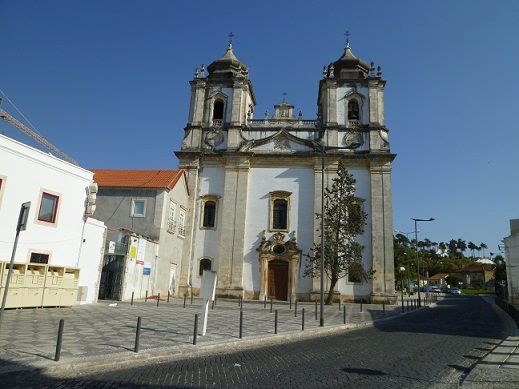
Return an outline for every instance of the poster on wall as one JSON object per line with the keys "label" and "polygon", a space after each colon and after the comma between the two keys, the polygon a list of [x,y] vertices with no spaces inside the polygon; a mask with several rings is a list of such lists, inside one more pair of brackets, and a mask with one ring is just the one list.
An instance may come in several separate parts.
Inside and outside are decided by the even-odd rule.
{"label": "poster on wall", "polygon": [[151,273],[151,268],[149,267],[143,267],[143,275],[150,275]]}
{"label": "poster on wall", "polygon": [[137,257],[137,264],[144,264],[145,255],[146,249],[146,245],[147,241],[145,239],[139,238],[138,244]]}
{"label": "poster on wall", "polygon": [[133,238],[132,237],[129,253],[131,262],[137,258],[138,240],[139,239]]}
{"label": "poster on wall", "polygon": [[115,252],[116,246],[116,242],[114,241],[109,241],[108,250],[108,254],[114,254]]}

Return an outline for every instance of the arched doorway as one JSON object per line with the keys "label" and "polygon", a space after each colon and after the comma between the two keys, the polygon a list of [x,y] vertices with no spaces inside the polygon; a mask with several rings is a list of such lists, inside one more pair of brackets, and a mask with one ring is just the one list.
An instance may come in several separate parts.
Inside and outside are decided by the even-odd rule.
{"label": "arched doorway", "polygon": [[297,288],[297,273],[298,263],[301,254],[294,237],[285,242],[285,235],[278,232],[271,236],[269,240],[263,238],[257,251],[259,252],[260,276],[260,290],[259,297],[261,300],[265,298],[287,301],[290,298],[295,299]]}
{"label": "arched doorway", "polygon": [[272,260],[268,262],[268,299],[284,300],[288,300],[288,290],[289,268],[289,262],[282,260]]}

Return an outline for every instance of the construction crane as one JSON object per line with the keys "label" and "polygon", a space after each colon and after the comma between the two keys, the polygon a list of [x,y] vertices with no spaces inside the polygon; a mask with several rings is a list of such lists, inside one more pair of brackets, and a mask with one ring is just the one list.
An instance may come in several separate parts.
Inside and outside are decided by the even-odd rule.
{"label": "construction crane", "polygon": [[[2,109],[0,107],[0,118],[6,121],[14,126],[46,149],[52,154],[66,161],[79,166],[79,163],[70,157],[62,151],[53,145],[46,139],[29,128],[12,116]],[[0,104],[2,100],[0,97]]]}

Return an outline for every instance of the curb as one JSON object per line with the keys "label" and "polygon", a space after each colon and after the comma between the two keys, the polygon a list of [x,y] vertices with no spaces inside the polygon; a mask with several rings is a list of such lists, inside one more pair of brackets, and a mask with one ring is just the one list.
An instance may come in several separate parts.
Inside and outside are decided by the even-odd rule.
{"label": "curb", "polygon": [[438,304],[434,303],[428,306],[424,306],[408,312],[401,312],[397,315],[360,323],[344,324],[321,328],[314,328],[303,331],[292,331],[280,334],[250,336],[246,338],[227,341],[213,341],[196,345],[169,346],[158,348],[145,349],[137,353],[130,351],[106,354],[101,356],[93,356],[63,359],[59,362],[54,364],[44,361],[30,365],[21,365],[0,370],[0,375],[24,372],[37,371],[48,376],[75,377],[86,374],[94,370],[97,372],[115,369],[127,368],[139,362],[146,364],[188,359],[218,354],[224,354],[241,351],[288,343],[337,334],[344,332],[371,327],[378,323],[398,318],[408,314],[428,308],[433,308]]}

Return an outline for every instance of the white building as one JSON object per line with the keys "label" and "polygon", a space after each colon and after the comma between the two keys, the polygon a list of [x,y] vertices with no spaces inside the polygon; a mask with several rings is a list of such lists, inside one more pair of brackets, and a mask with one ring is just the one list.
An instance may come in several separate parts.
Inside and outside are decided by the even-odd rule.
{"label": "white building", "polygon": [[17,221],[21,204],[30,200],[31,204],[26,231],[21,231],[15,258],[15,263],[38,263],[79,269],[79,283],[78,303],[91,303],[97,300],[105,227],[103,223],[85,215],[88,189],[93,182],[93,173],[84,169],[0,134],[0,261],[8,262],[11,257]]}
{"label": "white building", "polygon": [[390,152],[387,129],[384,122],[384,81],[381,71],[354,56],[348,44],[339,59],[324,69],[319,85],[317,119],[304,120],[301,114],[294,116],[294,106],[284,101],[276,105],[274,115],[265,114],[264,119],[252,119],[256,102],[247,66],[237,60],[230,43],[225,55],[209,64],[207,76],[203,67],[190,82],[192,91],[189,117],[181,150],[175,153],[187,174],[191,201],[187,228],[193,243],[184,255],[190,266],[183,266],[180,285],[198,294],[203,269],[208,268],[218,271],[217,295],[261,299],[265,297],[285,300],[289,298],[314,299],[319,291],[319,279],[305,277],[306,257],[314,241],[318,240],[318,221],[314,218],[321,208],[322,148],[328,147],[324,160],[324,179],[328,186],[336,174],[338,161],[342,160],[356,180],[356,195],[368,217],[363,235],[358,238],[364,249],[363,267],[375,270],[373,279],[363,283],[351,276],[339,280],[337,292],[346,300],[395,301],[393,258],[391,167],[395,155]]}
{"label": "white building", "polygon": [[505,247],[505,255],[507,275],[508,301],[510,304],[519,305],[519,219],[512,219],[510,222],[511,235],[503,239]]}

